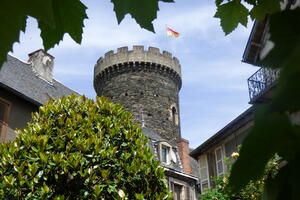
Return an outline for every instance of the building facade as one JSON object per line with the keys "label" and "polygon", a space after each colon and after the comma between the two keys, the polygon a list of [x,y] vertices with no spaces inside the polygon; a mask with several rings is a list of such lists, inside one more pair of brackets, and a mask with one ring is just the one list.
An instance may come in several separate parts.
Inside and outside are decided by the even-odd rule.
{"label": "building facade", "polygon": [[25,127],[27,123],[31,118],[31,113],[37,111],[39,107],[45,103],[50,99],[53,99],[61,97],[65,95],[73,94],[77,94],[76,92],[65,86],[53,78],[52,73],[54,61],[54,57],[42,50],[38,50],[30,54],[28,62],[24,62],[12,56],[8,55],[7,60],[0,69],[0,142],[5,142],[14,140],[16,136],[15,129],[19,129]]}
{"label": "building facade", "polygon": [[134,117],[134,121],[141,124],[144,134],[151,140],[150,145],[153,151],[157,156],[165,170],[166,177],[170,189],[173,193],[176,200],[192,199],[197,199],[197,177],[193,175],[191,166],[194,162],[189,155],[189,150],[188,141],[182,138],[180,132],[179,93],[181,86],[181,73],[180,64],[177,58],[173,57],[171,53],[164,51],[161,54],[159,48],[150,47],[145,51],[143,46],[133,46],[132,51],[125,47],[118,48],[117,52],[109,51],[97,61],[94,70],[94,87],[98,96],[104,96],[112,101],[123,104],[125,109],[132,112]]}

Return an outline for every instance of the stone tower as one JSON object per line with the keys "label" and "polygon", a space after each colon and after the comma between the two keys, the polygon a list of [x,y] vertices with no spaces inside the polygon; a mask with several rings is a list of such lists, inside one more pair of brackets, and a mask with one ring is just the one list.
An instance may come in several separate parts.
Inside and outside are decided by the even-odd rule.
{"label": "stone tower", "polygon": [[172,143],[175,144],[177,138],[181,138],[180,129],[179,100],[178,94],[181,87],[181,71],[179,62],[177,58],[173,57],[171,53],[164,51],[161,54],[159,48],[150,47],[145,51],[143,46],[133,46],[133,50],[128,50],[128,47],[124,47],[118,48],[117,53],[110,51],[105,54],[105,56],[100,58],[94,68],[94,87],[98,96],[104,96],[115,102],[122,103],[126,110],[131,111],[134,115],[134,120],[140,123],[158,134]]}

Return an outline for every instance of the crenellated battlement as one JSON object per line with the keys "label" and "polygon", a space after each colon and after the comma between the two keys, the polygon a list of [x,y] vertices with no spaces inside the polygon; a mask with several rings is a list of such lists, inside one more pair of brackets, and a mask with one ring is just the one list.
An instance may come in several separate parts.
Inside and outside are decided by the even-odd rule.
{"label": "crenellated battlement", "polygon": [[94,71],[94,77],[95,77],[102,72],[110,67],[115,66],[121,64],[141,62],[157,65],[163,66],[164,68],[168,68],[172,71],[176,72],[181,79],[181,72],[179,60],[175,56],[174,58],[170,52],[164,51],[161,53],[159,48],[149,47],[148,50],[144,50],[144,46],[133,46],[132,50],[129,50],[128,47],[124,47],[118,48],[116,53],[112,51],[105,53],[104,57],[100,57],[95,66]]}

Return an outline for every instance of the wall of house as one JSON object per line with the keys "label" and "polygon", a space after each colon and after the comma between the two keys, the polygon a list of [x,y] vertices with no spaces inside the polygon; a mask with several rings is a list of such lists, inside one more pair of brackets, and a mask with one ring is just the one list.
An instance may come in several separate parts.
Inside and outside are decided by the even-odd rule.
{"label": "wall of house", "polygon": [[210,178],[219,175],[217,174],[216,153],[216,149],[220,147],[222,148],[222,154],[224,166],[224,173],[227,173],[227,167],[225,161],[224,163],[224,158],[226,157],[230,157],[233,152],[237,152],[238,151],[238,147],[243,141],[253,126],[253,116],[251,115],[247,117],[248,118],[242,120],[241,122],[229,129],[227,133],[229,136],[219,142],[215,144],[198,157],[198,161],[200,157],[201,156],[206,154],[207,158],[208,170],[208,177],[210,177],[209,181],[210,183],[210,187],[214,187],[215,186],[213,180]]}
{"label": "wall of house", "polygon": [[0,98],[1,98],[10,103],[10,109],[7,123],[10,129],[22,128],[25,127],[27,123],[31,118],[31,113],[38,110],[38,106],[35,105],[21,98],[7,90],[2,88],[0,88]]}

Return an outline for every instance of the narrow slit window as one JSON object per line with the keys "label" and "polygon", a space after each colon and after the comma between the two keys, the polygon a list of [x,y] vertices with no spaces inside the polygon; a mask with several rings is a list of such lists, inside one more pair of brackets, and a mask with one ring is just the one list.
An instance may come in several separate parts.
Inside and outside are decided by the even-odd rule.
{"label": "narrow slit window", "polygon": [[170,119],[175,125],[178,125],[178,120],[179,122],[178,117],[178,112],[175,106],[171,106],[170,113],[171,116]]}

